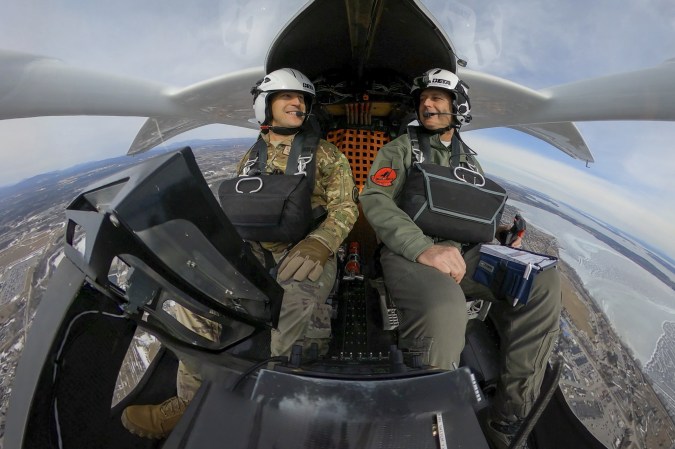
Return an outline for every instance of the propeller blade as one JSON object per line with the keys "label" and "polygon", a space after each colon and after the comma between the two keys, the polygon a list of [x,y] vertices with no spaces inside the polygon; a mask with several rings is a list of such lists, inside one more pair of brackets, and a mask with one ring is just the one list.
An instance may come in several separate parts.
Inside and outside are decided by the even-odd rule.
{"label": "propeller blade", "polygon": [[252,117],[250,89],[264,74],[262,68],[247,69],[207,80],[181,89],[150,81],[118,76],[70,66],[56,59],[8,51],[0,49],[0,119],[5,119],[46,116],[85,115],[158,117],[180,117],[205,124],[218,123],[254,128],[258,127],[248,121]]}
{"label": "propeller blade", "polygon": [[588,162],[594,162],[593,156],[576,126],[570,122],[565,122],[561,123],[556,123],[514,126],[511,128],[525,133],[542,140],[554,146],[575,159],[579,159]]}
{"label": "propeller blade", "polygon": [[[180,133],[209,124],[218,123],[255,129],[258,125],[252,122],[250,88],[265,74],[261,67],[248,69],[214,78],[180,89],[150,81],[118,76],[70,66],[56,59],[8,51],[0,49],[0,119],[60,115],[153,116],[143,127],[129,150],[129,155],[143,152]],[[463,128],[467,130],[496,127],[510,127],[527,133],[548,142],[573,157],[593,162],[591,154],[575,126],[570,122],[610,120],[675,120],[675,59],[657,67],[566,84],[536,91],[501,78],[461,68],[459,75],[469,84],[471,91],[473,121]]]}
{"label": "propeller blade", "polygon": [[126,155],[135,155],[149,150],[159,145],[165,141],[171,138],[188,131],[212,123],[186,118],[178,118],[170,117],[166,118],[156,117],[150,117],[144,124],[137,134]]}
{"label": "propeller blade", "polygon": [[580,81],[536,91],[494,76],[462,68],[459,75],[470,87],[473,121],[464,127],[468,130],[504,126],[513,127],[537,124],[589,121],[632,120],[656,120],[675,121],[675,61],[671,60],[659,66],[637,71]]}
{"label": "propeller blade", "polygon": [[0,49],[0,119],[46,116],[81,115],[127,116],[184,115],[187,111],[170,98],[171,87],[162,84],[143,80],[122,77],[70,66],[55,59],[8,51]]}
{"label": "propeller blade", "polygon": [[545,121],[552,121],[640,120],[675,121],[675,60],[670,60],[658,66],[642,70],[575,82],[542,90],[541,93],[551,98],[550,104],[542,113]]}
{"label": "propeller blade", "polygon": [[264,76],[263,68],[259,67],[244,70],[212,79],[189,86],[174,93],[172,97],[174,101],[192,108],[199,108],[201,113],[198,118],[186,116],[180,117],[153,117],[149,118],[138,133],[127,154],[136,154],[146,151],[179,134],[205,125],[217,123],[259,130],[259,125],[253,120],[252,99],[250,91],[257,81]]}

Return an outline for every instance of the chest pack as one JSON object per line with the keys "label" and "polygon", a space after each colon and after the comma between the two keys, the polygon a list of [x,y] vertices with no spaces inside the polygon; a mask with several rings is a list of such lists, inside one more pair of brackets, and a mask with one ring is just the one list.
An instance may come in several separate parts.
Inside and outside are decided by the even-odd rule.
{"label": "chest pack", "polygon": [[431,163],[430,135],[411,126],[408,130],[413,153],[413,158],[398,206],[408,214],[426,235],[463,243],[480,243],[492,241],[507,199],[506,190],[497,183],[483,175],[471,153],[466,152],[463,142],[456,134],[452,137],[450,167]]}
{"label": "chest pack", "polygon": [[219,187],[218,194],[222,208],[243,239],[254,241],[296,243],[304,238],[310,232],[314,222],[311,200],[314,184],[316,162],[315,152],[319,142],[318,134],[303,130],[294,137],[284,173],[266,173],[267,159],[267,144],[262,138],[258,139],[251,149],[241,174],[235,178],[223,181]]}

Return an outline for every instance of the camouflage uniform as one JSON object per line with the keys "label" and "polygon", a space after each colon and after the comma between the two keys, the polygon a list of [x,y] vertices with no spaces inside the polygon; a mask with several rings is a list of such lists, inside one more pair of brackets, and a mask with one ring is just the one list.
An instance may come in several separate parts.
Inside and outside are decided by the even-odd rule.
{"label": "camouflage uniform", "polygon": [[[463,348],[467,321],[466,296],[494,301],[490,315],[500,333],[501,343],[500,377],[492,411],[495,420],[511,422],[526,415],[538,395],[546,365],[559,331],[561,304],[560,282],[557,270],[549,270],[538,275],[535,279],[529,302],[514,308],[502,301],[498,301],[489,289],[471,279],[479,259],[479,247],[477,246],[463,254],[467,269],[466,274],[459,284],[450,276],[434,268],[416,262],[418,255],[435,244],[453,246],[461,250],[462,244],[450,241],[440,241],[424,234],[408,215],[396,206],[413,159],[409,137],[404,135],[381,148],[372,166],[369,178],[360,198],[364,213],[385,247],[382,251],[381,260],[386,285],[401,313],[400,339],[404,341],[424,342],[429,349],[429,364],[448,370],[459,364],[460,355]],[[451,150],[442,143],[438,135],[430,137],[431,162],[450,167]]]}
{"label": "camouflage uniform", "polygon": [[[318,281],[313,282],[308,279],[301,282],[290,279],[279,284],[285,291],[282,304],[278,328],[272,330],[271,356],[290,355],[290,350],[295,343],[302,344],[306,350],[313,342],[318,343],[321,352],[326,353],[331,332],[330,325],[331,305],[325,303],[335,281],[337,267],[335,257],[338,247],[347,236],[358,216],[358,209],[353,197],[354,183],[348,160],[335,146],[324,140],[320,140],[316,153],[315,184],[311,200],[312,208],[323,206],[328,211],[325,220],[308,235],[322,242],[333,254],[328,260]],[[263,133],[262,137],[267,143],[267,173],[277,170],[284,172],[294,136],[289,136],[275,145],[269,142],[269,136]],[[179,306],[177,316],[179,321],[204,337],[215,340],[220,331],[217,324],[198,316]],[[190,400],[200,385],[199,376],[181,362],[179,366],[177,385],[180,399]],[[264,263],[263,249],[271,252],[277,264],[292,246],[286,243],[270,242],[251,242],[254,254]],[[237,167],[239,173],[248,159],[248,152]]]}
{"label": "camouflage uniform", "polygon": [[[196,333],[212,341],[216,342],[221,331],[221,326],[217,323],[209,320],[183,307],[179,304],[175,304],[172,308],[175,314],[176,319],[182,324]],[[186,401],[191,401],[201,384],[201,379],[198,373],[198,368],[186,363],[179,359],[176,387],[177,387],[177,396]]]}

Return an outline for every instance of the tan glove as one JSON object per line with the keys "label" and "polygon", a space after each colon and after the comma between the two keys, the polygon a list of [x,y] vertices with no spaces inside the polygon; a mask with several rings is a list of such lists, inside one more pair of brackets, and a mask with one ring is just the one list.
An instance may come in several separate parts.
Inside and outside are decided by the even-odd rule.
{"label": "tan glove", "polygon": [[292,277],[295,281],[301,281],[308,279],[315,282],[320,278],[327,260],[331,254],[331,250],[318,240],[314,238],[308,237],[296,244],[282,262],[279,267],[277,277],[279,281],[286,281]]}

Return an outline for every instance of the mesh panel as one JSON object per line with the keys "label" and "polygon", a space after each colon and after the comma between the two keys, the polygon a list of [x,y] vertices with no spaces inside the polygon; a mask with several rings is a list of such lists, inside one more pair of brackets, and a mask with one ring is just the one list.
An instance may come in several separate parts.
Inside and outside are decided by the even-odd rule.
{"label": "mesh panel", "polygon": [[[350,129],[336,129],[328,132],[326,140],[334,144],[348,159],[351,167],[355,182],[360,191],[363,189],[371,166],[379,149],[391,140],[385,132],[377,131]],[[359,218],[345,241],[347,243],[355,241],[359,242],[361,247],[362,271],[367,273],[372,266],[371,259],[377,245],[375,234],[367,221],[359,203]]]}
{"label": "mesh panel", "polygon": [[379,131],[348,129],[329,130],[327,140],[335,145],[346,156],[349,161],[356,184],[361,191],[368,176],[370,168],[379,148],[390,141],[390,137],[385,132]]}

